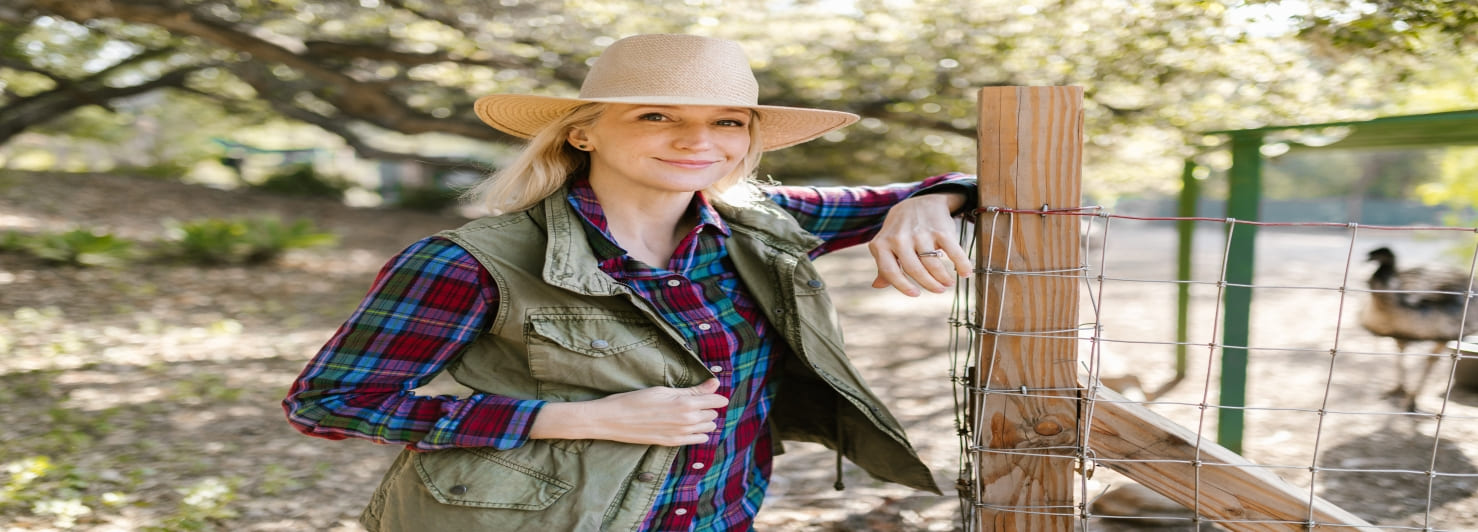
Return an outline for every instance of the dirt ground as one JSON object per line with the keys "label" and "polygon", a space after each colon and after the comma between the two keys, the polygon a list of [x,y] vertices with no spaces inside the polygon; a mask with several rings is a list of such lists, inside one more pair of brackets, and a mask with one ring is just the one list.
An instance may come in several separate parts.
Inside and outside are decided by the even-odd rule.
{"label": "dirt ground", "polygon": [[[130,530],[354,531],[355,517],[396,449],[358,441],[334,442],[303,437],[285,423],[278,403],[291,379],[358,301],[385,258],[421,236],[462,223],[456,216],[342,207],[334,203],[239,193],[134,178],[0,173],[0,231],[57,231],[85,225],[144,240],[161,237],[164,220],[275,214],[286,219],[305,217],[342,237],[335,249],[296,251],[274,266],[205,268],[143,263],[120,269],[55,268],[12,254],[0,254],[0,452],[0,530]],[[1393,529],[1478,530],[1478,394],[1460,388],[1445,394],[1446,361],[1419,399],[1420,415],[1407,415],[1381,393],[1395,381],[1392,343],[1361,331],[1354,316],[1362,295],[1326,289],[1259,288],[1254,295],[1252,346],[1248,395],[1246,455],[1296,486],[1326,498],[1376,525]],[[953,491],[960,455],[950,381],[951,294],[913,298],[871,289],[870,257],[860,248],[819,260],[845,324],[849,352],[880,395],[889,401],[946,493],[942,497],[880,483],[847,463],[844,492],[833,491],[834,455],[816,445],[792,443],[777,461],[774,485],[756,526],[760,531],[962,530],[959,501]],[[1135,375],[1151,390],[1173,378],[1173,339],[1175,288],[1170,284],[1108,280],[1084,294],[1084,320],[1103,324],[1102,376]],[[1343,230],[1267,230],[1259,236],[1257,283],[1293,287],[1339,287],[1351,241]],[[1172,278],[1174,237],[1168,225],[1114,221],[1106,246],[1095,245],[1091,262],[1106,278],[1165,279]],[[1214,400],[1218,360],[1203,346],[1190,349],[1187,378],[1158,399],[1152,409],[1212,438],[1216,419],[1193,405]],[[1351,286],[1361,286],[1371,267],[1359,261],[1366,248],[1388,243],[1408,262],[1440,260],[1454,242],[1408,233],[1361,235],[1350,270]],[[1182,513],[1143,502],[1130,508],[1133,520],[1096,518],[1078,525],[1086,530],[1195,530]],[[1190,341],[1205,343],[1215,336],[1215,285],[1194,285]],[[1197,278],[1214,281],[1220,271],[1220,229],[1209,226],[1197,234]],[[1103,469],[1082,488],[1087,497],[1105,503],[1131,482]],[[1111,512],[1110,505],[1096,504],[1093,514]]]}

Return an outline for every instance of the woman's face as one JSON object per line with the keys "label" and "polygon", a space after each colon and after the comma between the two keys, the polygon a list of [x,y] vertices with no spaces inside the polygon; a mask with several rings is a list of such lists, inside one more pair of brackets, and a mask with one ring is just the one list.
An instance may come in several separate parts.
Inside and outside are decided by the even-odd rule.
{"label": "woman's face", "polygon": [[593,184],[634,192],[689,193],[705,189],[733,172],[743,161],[750,147],[749,123],[752,119],[749,109],[702,106],[669,106],[612,104],[591,127],[572,129],[567,138],[574,146],[584,145],[591,155],[590,178]]}

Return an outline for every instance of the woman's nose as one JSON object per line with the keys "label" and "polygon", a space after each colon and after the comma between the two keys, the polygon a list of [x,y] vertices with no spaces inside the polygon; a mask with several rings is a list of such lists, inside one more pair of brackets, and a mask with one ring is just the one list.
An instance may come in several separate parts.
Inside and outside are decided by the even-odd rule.
{"label": "woman's nose", "polygon": [[674,143],[677,147],[688,149],[705,149],[712,146],[712,133],[705,124],[690,124],[679,128]]}

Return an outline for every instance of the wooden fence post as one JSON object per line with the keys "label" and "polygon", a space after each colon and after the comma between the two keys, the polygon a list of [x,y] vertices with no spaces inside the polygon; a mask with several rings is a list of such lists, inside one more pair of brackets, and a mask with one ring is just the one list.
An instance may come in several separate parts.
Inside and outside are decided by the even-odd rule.
{"label": "wooden fence post", "polygon": [[[1081,391],[1077,377],[1079,283],[1081,274],[1078,216],[997,213],[980,212],[978,262],[986,270],[977,276],[979,322],[983,328],[977,367],[972,371],[970,406],[972,428],[976,510],[973,530],[1004,531],[1070,531],[1078,513],[1073,501],[1076,459],[1081,441]],[[980,205],[985,208],[1036,210],[1080,207],[1083,129],[1081,87],[990,87],[980,90],[978,143]]]}

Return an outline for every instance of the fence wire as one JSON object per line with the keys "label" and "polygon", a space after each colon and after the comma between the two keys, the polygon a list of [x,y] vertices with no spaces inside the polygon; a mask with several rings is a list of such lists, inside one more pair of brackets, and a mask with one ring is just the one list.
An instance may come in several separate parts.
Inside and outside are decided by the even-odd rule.
{"label": "fence wire", "polygon": [[[984,246],[974,277],[956,286],[949,322],[954,331],[949,346],[959,451],[960,518],[966,530],[977,530],[981,512],[1072,516],[1076,529],[1112,532],[1177,522],[1180,530],[1342,528],[1341,524],[1317,522],[1314,503],[1326,498],[1370,523],[1370,529],[1440,531],[1478,529],[1478,401],[1478,393],[1458,391],[1466,403],[1453,402],[1459,367],[1478,366],[1478,353],[1439,346],[1428,354],[1379,349],[1391,340],[1372,335],[1351,340],[1346,333],[1360,330],[1346,317],[1379,293],[1404,297],[1453,296],[1464,302],[1453,343],[1478,333],[1469,326],[1476,297],[1473,275],[1478,266],[1478,228],[1429,226],[1385,226],[1350,223],[1278,223],[1203,217],[1154,217],[1115,215],[1100,207],[1029,210],[983,207],[962,224],[961,245],[978,256],[984,242],[1005,244]],[[1176,420],[1193,433],[1194,459],[1122,459],[1096,453],[1091,438],[1098,392],[1118,376],[1104,375],[1105,351],[1172,349],[1196,354],[1204,370],[1193,379],[1177,377],[1163,390],[1129,401]],[[1467,291],[1374,289],[1353,274],[1361,250],[1372,246],[1373,234],[1451,238],[1448,247],[1467,255]],[[1311,329],[1316,339],[1261,345],[1227,345],[1221,340],[1227,289],[1235,287],[1258,291],[1290,291],[1335,297],[1332,329],[1280,322],[1276,327]],[[1326,241],[1343,232],[1341,249],[1316,261],[1337,284],[1272,282],[1267,284],[1227,282],[1234,235],[1256,228],[1310,232]],[[1307,514],[1300,520],[1217,519],[1204,516],[1202,470],[1208,467],[1257,467],[1307,490]],[[1215,278],[1151,276],[1152,267],[1110,271],[1114,258],[1143,253],[1142,242],[1114,242],[1115,224],[1135,223],[1139,232],[1189,222],[1200,228],[1219,228],[1224,236],[1214,262]],[[981,459],[988,455],[1032,456],[1073,461],[1076,496],[1072,504],[1005,506],[982,501]],[[1073,444],[1016,449],[992,449],[983,411],[991,397],[1025,397],[1075,400],[1080,421]],[[1327,357],[1299,381],[1317,395],[1317,405],[1291,404],[1217,405],[1217,358],[1230,348],[1247,352],[1247,362],[1297,364],[1313,357]],[[1226,408],[1273,419],[1312,416],[1314,420],[1274,434],[1274,442],[1307,442],[1308,461],[1233,465],[1203,462],[1203,449],[1212,443],[1213,415]],[[984,342],[987,337],[1077,338],[1080,367],[1077,387],[991,389],[999,342]],[[1114,487],[1091,480],[1098,465],[1117,471],[1155,462],[1191,466],[1184,483],[1191,492],[1187,513],[1098,513],[1096,502]],[[1105,316],[1144,314],[1146,302],[1106,295],[1107,287],[1130,287],[1140,293],[1159,285],[1210,291],[1192,299],[1197,314],[1211,313],[1198,324],[1200,338],[1170,341],[1105,332]],[[1069,278],[1081,284],[1080,325],[1069,330],[1004,331],[1000,323],[1013,285],[1005,279],[1027,276]],[[1011,263],[1017,251],[1014,216],[1070,216],[1080,221],[1080,265],[1041,272],[1018,269]],[[1436,377],[1426,390],[1440,390],[1440,405],[1422,410],[1384,409],[1364,396],[1378,380],[1361,359],[1391,357],[1403,368],[1407,359],[1448,359],[1446,378]],[[1430,445],[1395,447],[1375,456],[1351,455],[1347,448],[1356,420],[1376,429],[1369,437]],[[1248,445],[1247,456],[1279,458],[1283,451],[1260,440]],[[1275,264],[1283,258],[1258,251],[1258,265]],[[1339,491],[1358,483],[1366,493],[1347,497]],[[994,323],[985,323],[984,305],[994,305]],[[1408,466],[1411,453],[1420,453],[1421,469]],[[982,294],[977,286],[996,287],[1001,293]],[[1250,324],[1252,337],[1269,336]],[[1173,298],[1149,305],[1175,306]],[[989,256],[998,249],[1008,250],[1005,257]],[[1425,477],[1414,485],[1407,477]],[[1264,307],[1254,301],[1252,314]],[[1344,382],[1363,378],[1363,385]]]}

